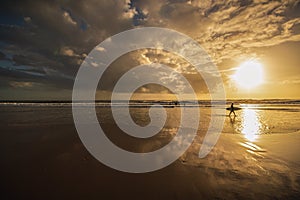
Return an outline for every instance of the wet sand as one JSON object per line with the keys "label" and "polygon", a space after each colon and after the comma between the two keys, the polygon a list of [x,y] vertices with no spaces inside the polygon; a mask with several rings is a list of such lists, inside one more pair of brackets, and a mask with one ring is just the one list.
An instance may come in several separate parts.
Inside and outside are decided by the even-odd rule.
{"label": "wet sand", "polygon": [[[116,171],[102,164],[90,155],[79,139],[73,123],[70,107],[57,108],[53,107],[26,108],[14,107],[1,107],[0,143],[1,149],[1,199],[114,199],[118,198],[129,199],[256,199],[297,199],[300,195],[300,160],[299,151],[300,131],[282,132],[274,128],[272,133],[259,135],[253,142],[245,136],[240,129],[242,125],[248,123],[242,120],[242,113],[240,113],[233,124],[226,118],[224,130],[217,144],[209,155],[203,159],[198,159],[198,153],[204,134],[209,115],[204,112],[198,134],[189,150],[175,162],[166,168],[153,172],[141,174],[133,174]],[[170,110],[173,114],[173,119],[167,122],[167,126],[161,134],[166,136],[151,139],[139,145],[137,141],[122,135],[120,131],[115,125],[106,109],[100,109],[101,115],[99,121],[104,125],[104,129],[109,131],[110,137],[117,144],[133,151],[143,151],[157,148],[157,145],[166,143],[171,140],[173,123],[176,119],[176,110]],[[293,121],[299,119],[299,113],[292,113]],[[145,115],[139,110],[132,111],[137,113],[136,119],[139,119],[139,114]],[[259,114],[263,117],[266,111]]]}

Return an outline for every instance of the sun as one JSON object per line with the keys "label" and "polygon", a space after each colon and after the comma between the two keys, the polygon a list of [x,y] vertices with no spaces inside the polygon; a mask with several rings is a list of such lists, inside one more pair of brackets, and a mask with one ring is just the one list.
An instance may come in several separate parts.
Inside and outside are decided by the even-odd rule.
{"label": "sun", "polygon": [[239,86],[243,88],[248,89],[254,88],[262,84],[264,80],[264,76],[262,64],[259,62],[255,60],[250,60],[241,64],[237,69],[235,73],[232,77],[232,78]]}

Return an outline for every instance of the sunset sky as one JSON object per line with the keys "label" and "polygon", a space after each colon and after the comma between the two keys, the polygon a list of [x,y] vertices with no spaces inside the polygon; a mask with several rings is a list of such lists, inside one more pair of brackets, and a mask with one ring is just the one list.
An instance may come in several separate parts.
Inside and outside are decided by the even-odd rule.
{"label": "sunset sky", "polygon": [[[255,0],[230,0],[226,1],[210,0],[85,0],[63,0],[59,1],[45,0],[32,1],[24,0],[12,0],[1,3],[0,20],[0,100],[22,100],[33,99],[52,100],[56,99],[71,100],[73,82],[80,65],[91,50],[106,38],[123,31],[140,27],[161,27],[173,29],[183,33],[194,39],[206,50],[221,73],[228,98],[300,98],[300,0],[277,1]],[[208,95],[201,78],[189,64],[181,58],[169,52],[143,49],[123,56],[114,62],[102,80],[103,84],[99,90],[98,99],[106,99],[112,90],[114,85],[121,75],[134,66],[154,62],[162,63],[170,66],[188,78],[200,98],[204,98]],[[149,85],[139,89],[138,93],[147,94],[149,98],[157,97],[157,93],[168,96],[168,91],[158,86]],[[241,70],[245,66],[255,70],[250,72]],[[251,83],[243,83],[248,78]]]}

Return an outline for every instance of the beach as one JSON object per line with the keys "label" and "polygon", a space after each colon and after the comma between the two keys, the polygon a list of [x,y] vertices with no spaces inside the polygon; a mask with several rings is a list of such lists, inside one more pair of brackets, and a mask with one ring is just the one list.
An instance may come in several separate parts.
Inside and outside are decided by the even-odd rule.
{"label": "beach", "polygon": [[[82,143],[75,128],[72,116],[72,108],[70,103],[29,103],[25,104],[15,103],[1,103],[0,112],[1,180],[0,199],[121,199],[258,199],[298,199],[300,195],[300,104],[288,102],[262,102],[239,102],[242,109],[236,112],[237,116],[225,117],[223,130],[218,141],[210,153],[204,158],[199,158],[198,154],[211,118],[211,109],[225,109],[221,106],[216,108],[205,105],[200,105],[200,120],[197,135],[189,148],[182,156],[169,166],[154,172],[136,174],[121,172],[104,165],[92,156]],[[123,133],[114,122],[109,105],[102,105],[95,106],[99,122],[109,139],[121,148],[135,152],[149,152],[160,148],[170,142],[176,133],[180,122],[180,106],[166,107],[168,118],[162,130],[155,136],[148,139],[137,139]],[[133,106],[130,110],[131,116],[137,124],[142,125],[149,123],[148,108],[145,104],[139,107]],[[186,105],[183,109],[195,109],[195,107]],[[119,106],[120,111],[124,108]]]}

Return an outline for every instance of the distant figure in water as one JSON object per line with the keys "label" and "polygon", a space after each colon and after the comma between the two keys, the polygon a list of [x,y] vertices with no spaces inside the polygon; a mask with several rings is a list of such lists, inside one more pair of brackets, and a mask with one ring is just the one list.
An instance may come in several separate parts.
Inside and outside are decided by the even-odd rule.
{"label": "distant figure in water", "polygon": [[231,103],[230,111],[229,115],[230,117],[233,112],[234,116],[236,116],[236,115],[234,111],[233,103]]}

